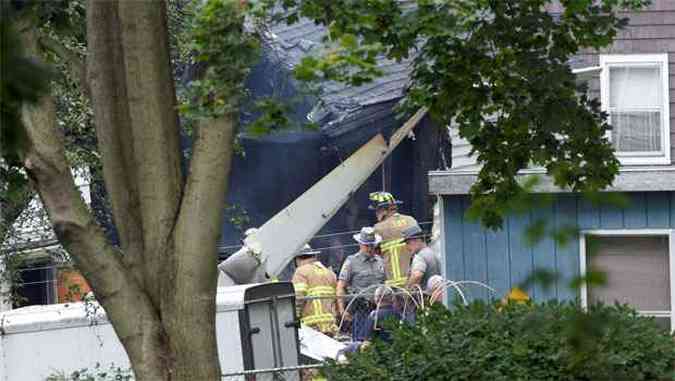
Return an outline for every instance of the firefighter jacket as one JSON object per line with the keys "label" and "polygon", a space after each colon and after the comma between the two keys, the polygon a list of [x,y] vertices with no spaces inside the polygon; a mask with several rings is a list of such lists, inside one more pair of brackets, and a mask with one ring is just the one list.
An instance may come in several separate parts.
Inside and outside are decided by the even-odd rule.
{"label": "firefighter jacket", "polygon": [[[336,276],[334,272],[325,267],[319,260],[311,263],[303,265],[297,268],[292,279],[296,294],[298,311],[302,323],[327,334],[333,334],[337,331],[336,320]],[[308,296],[306,300],[301,299]]]}
{"label": "firefighter jacket", "polygon": [[394,213],[378,223],[374,227],[375,232],[383,237],[380,246],[385,264],[385,270],[387,279],[386,284],[390,286],[404,287],[406,283],[412,257],[412,253],[409,252],[403,239],[402,232],[407,228],[418,223],[413,217],[397,213]]}

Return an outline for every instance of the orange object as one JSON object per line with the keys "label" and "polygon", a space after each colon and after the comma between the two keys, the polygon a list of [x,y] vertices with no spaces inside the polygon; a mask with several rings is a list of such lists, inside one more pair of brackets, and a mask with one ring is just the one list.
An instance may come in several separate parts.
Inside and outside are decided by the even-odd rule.
{"label": "orange object", "polygon": [[58,289],[58,303],[64,303],[81,301],[86,294],[91,291],[91,289],[85,279],[77,270],[71,269],[59,269],[57,281]]}
{"label": "orange object", "polygon": [[521,303],[526,302],[530,300],[529,296],[526,292],[521,289],[517,287],[513,287],[515,288],[512,288],[507,297],[508,300],[518,302],[516,303]]}

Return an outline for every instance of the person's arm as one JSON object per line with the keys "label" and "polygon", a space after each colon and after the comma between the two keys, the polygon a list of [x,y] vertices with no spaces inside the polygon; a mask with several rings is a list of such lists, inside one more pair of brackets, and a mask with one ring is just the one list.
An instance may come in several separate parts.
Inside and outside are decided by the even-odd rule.
{"label": "person's arm", "polygon": [[338,280],[336,289],[337,303],[337,311],[339,315],[343,314],[345,310],[345,302],[344,297],[346,294],[346,282],[342,280]]}
{"label": "person's arm", "polygon": [[424,273],[419,271],[412,271],[410,276],[408,279],[406,287],[408,288],[412,288],[418,285],[421,287],[420,282],[424,275]]}
{"label": "person's arm", "polygon": [[307,279],[305,275],[301,274],[296,271],[292,279],[292,282],[295,290],[296,300],[296,308],[297,316],[301,316],[305,301],[303,298],[306,294],[307,288],[308,287],[307,283]]}
{"label": "person's arm", "polygon": [[[351,280],[352,274],[352,269],[351,262],[350,258],[347,258],[344,263],[339,274],[337,283],[336,290],[337,313],[341,316],[345,313],[345,300],[346,290],[347,286]],[[349,315],[344,317],[348,320]]]}
{"label": "person's arm", "polygon": [[417,285],[423,288],[426,285],[419,285],[427,269],[427,265],[423,258],[419,255],[415,255],[412,263],[410,271],[410,275],[408,278],[406,286],[408,288],[412,288]]}

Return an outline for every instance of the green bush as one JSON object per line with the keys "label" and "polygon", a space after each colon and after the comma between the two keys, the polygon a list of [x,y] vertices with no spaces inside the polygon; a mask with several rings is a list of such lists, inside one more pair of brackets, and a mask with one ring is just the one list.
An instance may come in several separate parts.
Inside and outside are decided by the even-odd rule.
{"label": "green bush", "polygon": [[527,305],[511,304],[502,308],[495,304],[476,302],[467,307],[455,306],[450,310],[438,306],[418,317],[416,326],[404,326],[394,330],[393,344],[377,342],[366,350],[350,356],[348,365],[331,364],[324,370],[330,381],[403,380],[594,380],[675,380],[675,337],[665,332],[650,318],[638,316],[635,311],[626,306],[593,306],[585,314],[577,304],[553,302]]}
{"label": "green bush", "polygon": [[103,366],[97,362],[93,368],[85,368],[69,373],[61,371],[55,373],[47,377],[44,381],[134,381],[132,370],[128,368],[124,368],[110,364],[108,368]]}

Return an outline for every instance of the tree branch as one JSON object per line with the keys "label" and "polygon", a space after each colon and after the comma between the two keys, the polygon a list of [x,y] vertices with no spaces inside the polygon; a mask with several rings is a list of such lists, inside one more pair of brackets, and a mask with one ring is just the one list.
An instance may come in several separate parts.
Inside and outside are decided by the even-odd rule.
{"label": "tree branch", "polygon": [[41,34],[39,38],[40,45],[45,49],[50,51],[58,56],[65,61],[71,78],[78,83],[79,87],[86,97],[91,98],[91,93],[87,79],[87,69],[86,60],[81,57],[75,52],[67,48],[59,41],[48,35]]}
{"label": "tree branch", "polygon": [[180,202],[182,183],[180,160],[179,128],[173,79],[169,57],[165,1],[120,1],[118,5],[119,13],[121,43],[123,50],[127,97],[133,141],[134,163],[136,170],[135,179],[139,195],[144,245],[145,275],[153,300],[159,300],[165,262],[162,257],[173,253],[171,237]]}
{"label": "tree branch", "polygon": [[168,326],[171,333],[180,324],[177,320],[180,316],[184,325],[202,327],[205,334],[195,335],[193,331],[185,332],[178,330],[177,335],[172,335],[173,341],[177,337],[179,341],[173,344],[179,348],[174,352],[178,355],[195,356],[195,352],[189,354],[190,345],[198,344],[197,348],[205,348],[198,354],[205,363],[217,363],[217,352],[207,348],[215,348],[215,292],[217,288],[217,269],[215,265],[217,240],[220,238],[224,205],[231,163],[235,123],[231,115],[220,118],[202,121],[196,130],[189,175],[175,232],[176,270],[172,277],[175,285],[175,292],[169,296],[168,308],[162,315],[174,321]]}
{"label": "tree branch", "polygon": [[136,166],[134,156],[134,148],[129,109],[126,99],[126,77],[120,35],[116,1],[92,1],[88,3],[87,16],[87,34],[89,50],[89,66],[87,82],[90,89],[99,150],[101,157],[106,188],[111,201],[112,213],[120,240],[120,246],[124,254],[124,260],[128,268],[133,271],[138,281],[143,284],[147,282],[143,269],[143,233],[140,209],[140,198],[136,183]]}

